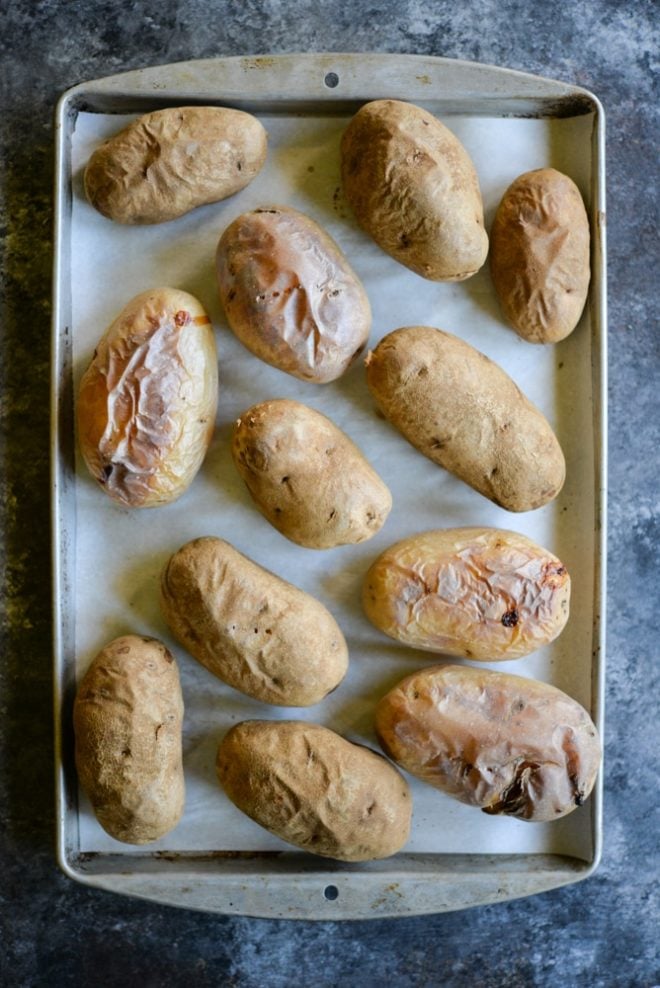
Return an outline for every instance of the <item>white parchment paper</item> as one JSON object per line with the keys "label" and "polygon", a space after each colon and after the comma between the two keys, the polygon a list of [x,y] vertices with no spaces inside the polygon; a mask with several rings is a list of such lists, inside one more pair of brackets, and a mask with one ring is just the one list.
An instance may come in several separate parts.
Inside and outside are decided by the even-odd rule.
{"label": "white parchment paper", "polygon": [[[572,614],[559,641],[521,660],[491,667],[551,682],[590,708],[594,550],[594,479],[590,328],[588,311],[574,334],[555,348],[534,346],[519,339],[503,322],[486,268],[463,284],[435,284],[419,278],[382,253],[357,227],[340,191],[338,146],[346,119],[297,116],[262,116],[270,140],[267,164],[251,185],[236,196],[157,227],[122,227],[100,216],[84,199],[81,171],[95,146],[133,118],[81,113],[73,137],[72,290],[75,388],[101,334],[134,294],[165,284],[191,292],[203,302],[215,326],[219,353],[220,393],[216,435],[204,465],[189,491],[174,505],[133,512],[111,503],[77,460],[76,661],[79,676],[102,646],[116,635],[135,632],[160,637],[178,658],[185,701],[184,758],[187,791],[185,815],[176,829],[149,849],[171,851],[284,849],[289,847],[242,815],[227,799],[215,779],[216,745],[230,726],[245,718],[292,718],[316,721],[378,750],[372,726],[374,703],[403,676],[437,661],[433,655],[399,646],[374,629],[360,611],[360,583],[373,558],[394,541],[427,528],[485,524],[520,531],[556,552],[572,575]],[[214,251],[221,232],[241,212],[265,204],[288,204],[304,211],[330,231],[365,284],[373,309],[372,345],[397,326],[433,325],[461,336],[500,364],[552,422],[567,457],[567,483],[558,500],[542,509],[517,516],[497,507],[414,451],[375,411],[367,390],[361,361],[340,381],[324,386],[299,381],[258,361],[239,344],[226,325],[215,287]],[[159,573],[168,556],[187,540],[203,535],[225,537],[246,555],[321,599],[339,621],[350,647],[351,670],[339,689],[314,708],[276,708],[248,699],[213,677],[172,640],[158,610]],[[329,415],[362,449],[391,489],[395,507],[380,534],[364,544],[325,551],[306,550],[287,541],[258,513],[230,462],[229,441],[233,420],[254,402],[275,397],[293,397]],[[505,187],[522,171],[550,165],[570,174],[589,203],[591,116],[560,120],[453,117],[444,119],[469,150],[480,177],[488,228]],[[590,803],[561,820],[545,825],[487,816],[411,779],[415,815],[407,851],[446,853],[563,853],[590,858]],[[81,793],[80,851],[139,853],[105,835]]]}

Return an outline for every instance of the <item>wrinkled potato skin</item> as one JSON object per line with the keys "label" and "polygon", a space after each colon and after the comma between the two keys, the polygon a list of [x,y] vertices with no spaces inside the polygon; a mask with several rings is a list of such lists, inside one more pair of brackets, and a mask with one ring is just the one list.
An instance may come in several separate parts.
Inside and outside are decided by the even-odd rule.
{"label": "wrinkled potato skin", "polygon": [[114,839],[131,844],[144,844],[158,839],[174,828],[182,816],[185,796],[182,757],[183,703],[177,667],[173,657],[163,644],[154,639],[128,635],[113,640],[96,656],[79,685],[74,706],[75,760],[80,783],[89,798],[99,823]]}
{"label": "wrinkled potato skin", "polygon": [[206,536],[187,543],[172,556],[164,570],[161,582],[161,611],[176,640],[206,668],[229,685],[262,702],[288,706],[309,706],[317,703],[341,682],[348,668],[348,650],[340,629],[333,617],[318,600],[259,566],[221,539]]}
{"label": "wrinkled potato skin", "polygon": [[78,439],[83,458],[92,476],[109,496],[126,507],[152,507],[173,501],[184,493],[202,464],[214,431],[218,386],[217,355],[212,325],[200,302],[189,293],[163,287],[140,294],[127,305],[100,340],[80,384],[77,407]]}
{"label": "wrinkled potato skin", "polygon": [[398,329],[384,337],[366,359],[368,386],[380,410],[411,444],[428,457],[498,505],[512,512],[531,511],[551,501],[561,490],[565,477],[565,457],[548,421],[500,367],[475,348],[451,334],[429,327],[414,326]]}
{"label": "wrinkled potato skin", "polygon": [[568,695],[548,684],[508,674],[457,666],[429,667],[403,680],[380,701],[376,713],[376,733],[385,752],[411,774],[449,795],[490,815],[504,814],[528,821],[547,822],[560,818],[584,803],[592,790],[601,761],[601,746],[597,731],[586,710]]}
{"label": "wrinkled potato skin", "polygon": [[569,177],[553,169],[539,169],[519,176],[506,191],[498,208],[492,228],[490,261],[492,280],[506,319],[521,337],[533,343],[555,343],[567,337],[577,326],[586,302],[590,278],[590,234],[588,217],[578,188]]}
{"label": "wrinkled potato skin", "polygon": [[234,109],[211,107],[180,107],[160,110],[144,115],[102,144],[91,156],[84,177],[86,195],[91,204],[106,217],[123,224],[153,224],[172,220],[199,206],[224,199],[244,188],[259,172],[265,161],[267,150],[267,135],[261,123],[248,113]]}
{"label": "wrinkled potato skin", "polygon": [[476,273],[484,263],[488,249],[488,238],[484,228],[483,208],[477,175],[467,151],[453,133],[428,112],[412,104],[394,100],[376,100],[363,106],[348,125],[341,142],[341,169],[344,192],[361,227],[393,258],[423,277],[435,281],[461,281]]}
{"label": "wrinkled potato skin", "polygon": [[388,857],[402,848],[409,836],[412,805],[409,788],[400,773],[381,756],[365,747],[351,743],[326,728],[305,722],[245,721],[231,729],[219,746],[216,765],[218,778],[227,795],[240,810],[281,839],[314,854],[346,861],[365,861]]}
{"label": "wrinkled potato skin", "polygon": [[320,549],[361,542],[372,537],[381,528],[391,509],[392,501],[389,490],[352,441],[324,415],[296,401],[277,399],[255,405],[242,414],[235,424],[232,445],[234,463],[258,508],[274,527],[293,542],[311,548]]}
{"label": "wrinkled potato skin", "polygon": [[518,533],[492,528],[460,528],[424,532],[398,542],[381,554],[368,571],[363,585],[363,606],[368,619],[387,635],[411,647],[482,661],[496,661],[520,658],[554,640],[562,631],[569,617],[570,578],[559,558]]}
{"label": "wrinkled potato skin", "polygon": [[216,262],[220,299],[232,331],[244,346],[263,361],[298,378],[319,383],[327,383],[340,377],[362,352],[368,340],[371,324],[371,310],[366,292],[334,240],[314,220],[291,208],[280,206],[269,206],[250,211],[237,218],[224,232],[218,244]]}

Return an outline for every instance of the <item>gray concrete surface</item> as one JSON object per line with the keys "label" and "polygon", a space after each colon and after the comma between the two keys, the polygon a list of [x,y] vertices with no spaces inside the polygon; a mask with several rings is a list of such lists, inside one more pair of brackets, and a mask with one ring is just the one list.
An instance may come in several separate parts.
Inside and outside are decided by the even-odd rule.
{"label": "gray concrete surface", "polygon": [[[394,985],[398,986],[650,986],[660,984],[659,940],[658,695],[660,649],[658,643],[660,522],[657,285],[658,6],[649,0],[562,2],[379,0],[350,3],[165,0],[136,3],[13,0],[0,9],[1,264],[0,275],[0,496],[2,591],[0,615],[0,849],[2,853],[0,983],[10,986],[219,985],[267,988]],[[60,92],[81,81],[140,66],[214,55],[317,50],[407,52],[471,59],[511,67],[585,86],[600,96],[607,114],[610,343],[610,508],[605,851],[600,871],[586,883],[521,901],[459,913],[392,921],[309,924],[218,917],[159,907],[76,886],[59,873],[53,855],[53,834],[48,442],[48,379],[51,251],[52,111]]]}

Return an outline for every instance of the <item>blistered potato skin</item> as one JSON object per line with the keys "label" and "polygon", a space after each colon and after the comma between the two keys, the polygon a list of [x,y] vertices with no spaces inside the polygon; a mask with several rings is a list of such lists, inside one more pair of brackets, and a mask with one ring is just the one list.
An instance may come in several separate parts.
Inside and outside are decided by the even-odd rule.
{"label": "blistered potato skin", "polygon": [[146,114],[103,143],[91,156],[84,177],[86,195],[91,204],[106,217],[123,224],[153,224],[172,220],[199,206],[224,199],[244,188],[256,175],[264,164],[267,151],[267,135],[261,123],[252,115],[235,109],[212,107],[182,107],[163,109]]}
{"label": "blistered potato skin", "polygon": [[258,565],[220,538],[204,537],[185,544],[171,557],[163,572],[161,582],[161,609],[168,626],[179,643],[206,668],[229,685],[262,702],[288,706],[309,706],[319,702],[342,681],[348,666],[348,650],[340,629],[333,617],[318,600]]}
{"label": "blistered potato skin", "polygon": [[597,731],[586,710],[568,695],[548,684],[508,674],[457,666],[443,666],[424,669],[404,679],[379,702],[376,712],[376,733],[385,752],[411,774],[457,799],[491,815],[504,814],[528,821],[546,822],[558,819],[583,804],[592,790],[601,761],[601,746]]}
{"label": "blistered potato skin", "polygon": [[170,288],[159,288],[140,294],[130,301],[99,341],[92,360],[81,380],[77,405],[77,421],[80,450],[90,473],[109,496],[126,507],[153,507],[175,500],[187,489],[201,465],[213,435],[218,389],[217,353],[211,323],[200,302],[191,294]]}
{"label": "blistered potato skin", "polygon": [[79,685],[74,706],[75,760],[80,783],[90,800],[99,823],[114,839],[131,844],[144,844],[162,837],[176,826],[183,812],[185,794],[182,761],[182,735],[183,703],[177,667],[174,658],[162,643],[154,639],[128,635],[113,640],[96,656]]}
{"label": "blistered potato skin", "polygon": [[218,244],[216,260],[219,295],[230,327],[242,344],[263,361],[298,378],[319,383],[327,383],[340,377],[363,351],[368,339],[371,323],[371,310],[366,292],[338,246],[326,232],[309,217],[289,207],[267,206],[240,215],[224,232]]}
{"label": "blistered potato skin", "polygon": [[398,771],[380,755],[360,745],[352,744],[326,728],[305,722],[287,721],[247,721],[233,727],[219,746],[216,765],[218,778],[227,795],[236,806],[259,824],[287,842],[314,854],[346,861],[365,861],[388,857],[401,849],[408,839],[412,805],[408,785]]}
{"label": "blistered potato skin", "polygon": [[560,634],[569,618],[570,576],[558,558],[521,534],[499,529],[476,527],[427,531],[398,542],[381,554],[367,572],[363,586],[363,606],[368,619],[387,635],[411,647],[482,661],[500,661],[520,658],[553,641]]}
{"label": "blistered potato skin", "polygon": [[277,399],[255,405],[242,414],[235,424],[232,443],[232,453],[235,465],[260,511],[276,529],[292,541],[309,548],[321,549],[362,542],[376,534],[388,516],[392,503],[389,490],[352,441],[324,415],[296,401]]}
{"label": "blistered potato skin", "polygon": [[476,273],[484,263],[488,249],[488,238],[484,228],[483,208],[477,175],[468,153],[455,135],[430,113],[412,104],[394,100],[376,100],[363,106],[348,125],[341,142],[341,169],[344,192],[360,226],[393,258],[423,277],[436,281],[461,281]]}
{"label": "blistered potato skin", "polygon": [[518,177],[507,189],[499,205],[492,228],[490,261],[492,280],[506,319],[521,337],[533,343],[555,343],[567,337],[577,326],[586,302],[590,278],[590,237],[588,217],[578,188],[569,177],[554,169],[548,168],[528,172]]}
{"label": "blistered potato skin", "polygon": [[414,326],[398,329],[384,337],[366,359],[368,386],[381,412],[415,448],[501,507],[514,512],[528,511],[542,506],[557,496],[565,480],[565,460],[559,443],[548,421],[498,365],[458,337],[431,327]]}

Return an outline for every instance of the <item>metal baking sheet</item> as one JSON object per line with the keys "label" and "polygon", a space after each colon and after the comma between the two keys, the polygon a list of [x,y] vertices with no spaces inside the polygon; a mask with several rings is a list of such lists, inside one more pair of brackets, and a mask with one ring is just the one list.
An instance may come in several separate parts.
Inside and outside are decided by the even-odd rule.
{"label": "metal baking sheet", "polygon": [[[384,862],[351,866],[297,853],[241,815],[226,799],[214,779],[214,748],[229,726],[246,717],[291,717],[318,721],[357,741],[376,746],[371,723],[374,703],[396,680],[435,658],[397,646],[370,627],[358,608],[361,577],[376,554],[401,536],[432,527],[482,523],[521,531],[557,552],[573,576],[572,618],[559,641],[525,659],[496,667],[554,683],[585,704],[602,730],[604,509],[605,341],[603,119],[597,99],[572,87],[491,67],[411,56],[312,55],[214,60],[144,70],[78,86],[64,95],[58,109],[57,214],[53,360],[55,631],[55,674],[60,864],[69,875],[87,883],[180,905],[249,915],[342,918],[433,912],[524,895],[587,877],[600,854],[600,787],[583,808],[550,825],[486,817],[413,781],[414,827],[404,852]],[[219,234],[237,214],[267,201],[294,205],[324,224],[341,245],[369,292],[374,316],[371,344],[401,324],[434,324],[462,336],[501,364],[553,423],[566,453],[569,479],[558,501],[538,511],[516,516],[499,509],[424,459],[375,415],[359,366],[334,385],[318,386],[290,378],[256,360],[228,333],[215,291],[213,256]],[[478,169],[488,225],[504,188],[522,171],[549,164],[571,175],[580,187],[592,219],[593,273],[588,307],[576,333],[557,347],[534,347],[518,339],[502,322],[487,270],[459,285],[426,283],[382,254],[357,228],[341,196],[337,145],[346,122],[364,100],[384,96],[412,100],[437,114],[463,140]],[[101,495],[76,459],[72,409],[77,382],[102,331],[133,294],[162,283],[186,289],[202,299],[216,327],[220,358],[221,399],[214,442],[201,473],[180,502],[151,511],[129,512]],[[171,640],[157,610],[157,581],[163,561],[184,541],[204,533],[226,537],[245,553],[321,598],[341,622],[351,650],[351,671],[337,692],[310,710],[277,709],[242,697],[203,670]],[[76,678],[106,640],[131,630],[166,640],[179,659],[186,709],[184,759],[187,787],[186,814],[176,830],[147,849],[120,845],[102,831],[78,789],[73,769],[70,716]],[[364,544],[317,553],[291,545],[258,515],[231,465],[227,443],[233,419],[254,401],[276,396],[295,397],[330,415],[361,446],[393,491],[395,507],[380,535]],[[158,227],[126,228],[109,223],[84,201],[80,173],[93,147],[133,116],[159,107],[187,103],[230,105],[256,112],[269,133],[269,158],[262,174],[241,194]]]}

